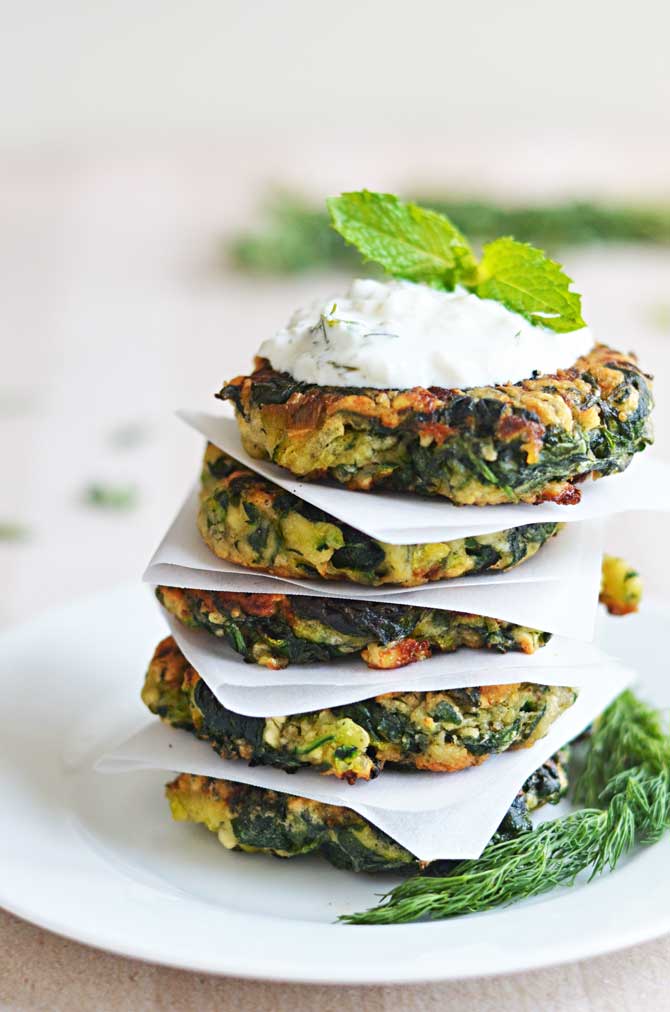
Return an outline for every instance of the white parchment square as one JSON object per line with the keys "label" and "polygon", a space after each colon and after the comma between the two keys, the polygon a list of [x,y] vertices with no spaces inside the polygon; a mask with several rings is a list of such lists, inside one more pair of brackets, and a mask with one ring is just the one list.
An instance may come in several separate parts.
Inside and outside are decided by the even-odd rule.
{"label": "white parchment square", "polygon": [[256,593],[305,594],[382,602],[387,601],[480,614],[583,640],[592,639],[596,614],[603,546],[603,521],[597,520],[571,525],[542,547],[535,557],[510,572],[440,581],[413,588],[369,588],[348,582],[281,578],[268,574],[247,570],[218,558],[203,541],[196,526],[197,488],[192,488],[150,561],[143,578],[146,582],[193,589]]}
{"label": "white parchment square", "polygon": [[308,665],[293,665],[278,671],[247,663],[226,644],[204,630],[189,629],[168,614],[168,625],[180,649],[220,702],[230,710],[250,716],[283,716],[341,705],[395,691],[436,691],[483,685],[504,684],[527,681],[542,684],[580,686],[598,674],[602,666],[613,662],[598,646],[558,637],[532,655],[463,649],[450,654],[437,654],[427,660],[396,669],[378,671],[370,670],[358,656],[344,657],[333,662]]}

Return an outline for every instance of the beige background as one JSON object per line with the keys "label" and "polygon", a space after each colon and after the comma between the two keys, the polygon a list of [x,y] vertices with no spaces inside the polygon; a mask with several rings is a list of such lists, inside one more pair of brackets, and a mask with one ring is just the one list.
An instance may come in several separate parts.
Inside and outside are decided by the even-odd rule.
{"label": "beige background", "polygon": [[[172,418],[173,407],[207,399],[221,380],[246,366],[260,337],[285,317],[295,302],[339,280],[310,275],[285,282],[241,278],[220,264],[221,238],[252,213],[262,180],[297,177],[290,154],[271,153],[276,166],[250,172],[262,159],[249,142],[233,161],[227,145],[178,152],[71,154],[60,158],[19,155],[2,170],[0,252],[4,320],[0,423],[3,476],[0,517],[25,521],[32,530],[24,544],[0,543],[0,564],[6,591],[0,599],[0,621],[22,621],[49,607],[125,579],[136,579],[199,462],[200,439]],[[0,914],[0,1007],[11,1009],[115,1009],[260,1008],[297,1010],[365,1007],[421,1010],[466,1003],[470,1009],[667,1009],[667,968],[670,940],[563,969],[487,981],[391,989],[321,989],[216,980],[148,967],[86,949]],[[598,334],[626,347],[634,346],[658,375],[658,452],[668,459],[668,379],[670,375],[670,337],[666,315],[670,251],[625,249],[611,251],[585,250],[569,253],[569,270],[586,294],[586,315]],[[667,598],[665,532],[662,518],[646,516],[640,525],[629,516],[613,523],[609,544],[626,552],[644,574],[649,593]],[[346,186],[364,180],[388,187],[406,184],[426,154],[382,170],[366,147],[352,149],[339,174]],[[93,478],[136,483],[140,504],[132,513],[110,514],[81,506],[81,490]],[[463,141],[456,160],[450,147],[432,147],[432,166],[457,184],[486,174],[486,159]],[[582,152],[591,173],[615,188],[620,167],[595,150]],[[116,449],[109,436],[127,423],[140,423],[146,438],[135,448]],[[326,140],[311,151],[312,166],[328,163],[326,190],[337,187]]]}
{"label": "beige background", "polygon": [[466,130],[504,136],[514,127],[542,131],[559,126],[618,136],[620,158],[636,136],[667,129],[670,112],[670,78],[667,72],[667,40],[670,29],[670,10],[663,0],[639,0],[633,5],[610,0],[563,0],[557,7],[531,0],[480,0],[475,6],[454,0],[413,0],[412,5],[382,0],[282,0],[191,0],[189,4],[165,0],[117,0],[111,5],[83,0],[24,0],[2,6],[5,49],[0,66],[0,92],[5,102],[0,130],[13,143],[126,133],[137,138],[187,131],[239,129],[267,137],[322,127],[332,133],[354,129],[403,138],[411,131],[454,135]]}
{"label": "beige background", "polygon": [[[201,441],[172,417],[174,406],[203,402],[225,378],[246,367],[257,344],[296,304],[338,281],[310,275],[283,281],[240,278],[221,263],[222,238],[255,216],[264,186],[285,181],[317,196],[353,187],[482,190],[513,199],[571,194],[670,198],[668,6],[645,0],[634,7],[567,0],[558,9],[528,2],[460,4],[422,0],[408,8],[375,2],[340,3],[118,2],[112,5],[32,0],[3,9],[3,50],[0,61],[0,299],[2,306],[0,392],[0,521],[21,521],[31,532],[25,543],[0,543],[0,624],[10,624],[122,580],[136,579],[197,465]],[[490,980],[396,989],[330,989],[220,980],[142,965],[86,949],[0,913],[0,1009],[142,1009],[379,1009],[652,1010],[668,1008],[668,939],[566,968]],[[658,377],[658,452],[668,460],[670,349],[670,250],[621,248],[566,252],[569,271],[585,294],[585,314],[601,338],[635,349]],[[627,518],[613,524],[609,542],[640,566],[650,594],[666,597],[667,539],[661,518]],[[130,514],[110,514],[82,506],[82,489],[92,480],[133,482],[139,490],[139,506]],[[113,435],[128,424],[139,426],[144,438],[136,447],[119,449]]]}

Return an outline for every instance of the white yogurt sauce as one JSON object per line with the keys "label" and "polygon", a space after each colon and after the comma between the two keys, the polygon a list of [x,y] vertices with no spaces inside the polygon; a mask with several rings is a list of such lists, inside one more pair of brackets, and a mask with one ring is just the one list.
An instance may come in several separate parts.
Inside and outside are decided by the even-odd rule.
{"label": "white yogurt sauce", "polygon": [[296,310],[286,327],[262,344],[259,352],[276,370],[286,372],[298,380],[325,385],[403,389],[415,386],[469,387],[517,381],[531,376],[534,370],[546,375],[571,366],[579,356],[590,351],[595,341],[587,327],[569,333],[559,333],[533,324],[495,300],[482,299],[459,286],[450,293],[399,279],[385,282],[360,278],[352,282],[347,292]]}

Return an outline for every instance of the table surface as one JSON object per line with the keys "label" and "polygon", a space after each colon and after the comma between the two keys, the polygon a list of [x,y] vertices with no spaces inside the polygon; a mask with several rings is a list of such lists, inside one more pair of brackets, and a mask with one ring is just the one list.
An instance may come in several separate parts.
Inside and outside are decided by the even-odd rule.
{"label": "table surface", "polygon": [[[529,194],[582,188],[582,192],[630,191],[668,178],[668,157],[614,159],[595,147],[578,167],[558,143],[554,162],[545,147],[529,144],[522,182],[502,163],[494,178],[480,152],[464,145],[455,160],[453,151],[430,149],[430,162],[417,150],[412,163],[358,146],[346,158],[326,141],[306,148],[300,174],[286,149],[192,145],[179,152],[54,152],[3,159],[0,170],[0,280],[4,321],[2,374],[0,378],[0,441],[4,473],[0,502],[0,522],[26,525],[25,539],[0,542],[0,564],[6,591],[0,599],[0,626],[25,620],[51,606],[139,576],[187,485],[197,473],[202,441],[172,416],[176,406],[204,405],[221,382],[246,368],[261,338],[283,322],[295,305],[336,285],[338,279],[312,275],[285,280],[239,277],[222,262],[222,240],[254,214],[264,182],[309,180],[313,193],[361,186],[408,189],[416,178],[411,165],[431,164],[432,180],[471,192],[485,186],[509,197],[519,184]],[[301,1009],[398,1008],[419,1010],[460,1005],[472,1010],[650,1010],[666,1008],[670,938],[564,968],[475,981],[398,988],[330,988],[237,981],[163,969],[90,950],[0,912],[0,1009],[210,1009]],[[601,339],[638,351],[642,362],[656,373],[658,454],[667,459],[670,362],[670,251],[623,248],[570,251],[568,268],[585,297],[585,315]],[[611,523],[608,547],[624,553],[642,571],[649,594],[667,596],[664,530],[660,516],[627,516]],[[129,513],[86,506],[86,488],[93,482],[114,482],[137,489],[137,506]]]}

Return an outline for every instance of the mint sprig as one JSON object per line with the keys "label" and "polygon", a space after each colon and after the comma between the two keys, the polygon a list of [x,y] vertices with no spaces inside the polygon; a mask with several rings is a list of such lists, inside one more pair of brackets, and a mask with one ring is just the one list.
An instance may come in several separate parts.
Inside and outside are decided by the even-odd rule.
{"label": "mint sprig", "polygon": [[559,332],[574,331],[586,325],[581,314],[581,296],[570,291],[571,279],[563,272],[560,265],[546,256],[542,251],[528,244],[517,242],[511,237],[503,237],[484,246],[482,259],[478,268],[476,285],[474,290],[478,296],[496,300],[527,318],[531,323],[544,326]]}
{"label": "mint sprig", "polygon": [[495,300],[532,322],[558,332],[573,331],[585,326],[581,313],[581,296],[570,290],[571,280],[557,263],[533,246],[504,237],[487,244],[478,264],[466,239],[446,216],[410,203],[404,203],[393,195],[364,190],[342,194],[327,201],[333,228],[349,243],[357,247],[365,259],[379,263],[390,275],[448,291],[460,284],[482,298]]}
{"label": "mint sprig", "polygon": [[327,199],[332,225],[347,242],[357,247],[365,259],[380,264],[390,275],[450,290],[464,278],[475,279],[476,261],[468,242],[456,227],[443,215],[410,203],[403,203],[394,195],[362,190]]}

